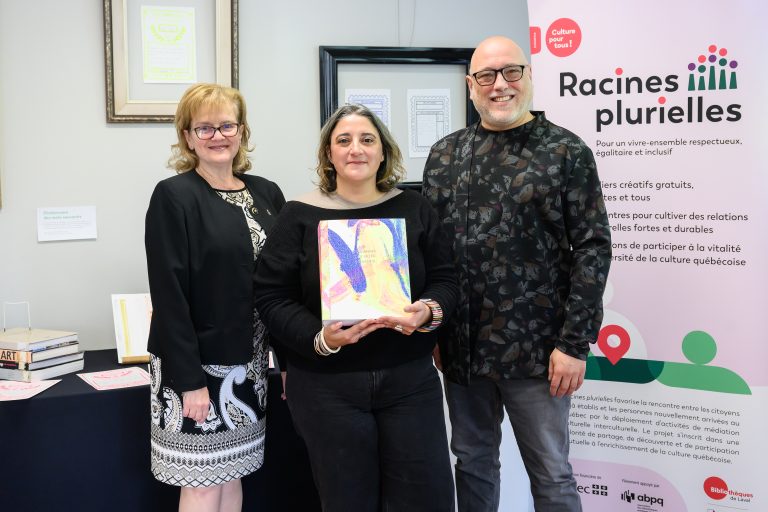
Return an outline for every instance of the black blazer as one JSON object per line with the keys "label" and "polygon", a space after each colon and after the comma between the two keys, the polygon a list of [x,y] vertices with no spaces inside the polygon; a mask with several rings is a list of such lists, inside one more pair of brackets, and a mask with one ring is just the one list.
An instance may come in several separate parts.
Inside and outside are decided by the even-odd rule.
{"label": "black blazer", "polygon": [[[158,182],[152,195],[145,221],[145,243],[150,291],[153,306],[148,345],[149,352],[161,358],[163,378],[178,392],[197,389],[207,386],[201,364],[242,365],[252,359],[254,314],[253,289],[254,257],[250,234],[242,209],[223,200],[196,171],[189,171]],[[239,175],[254,199],[255,217],[267,234],[272,229],[275,217],[285,202],[284,196],[276,184],[259,176]]]}

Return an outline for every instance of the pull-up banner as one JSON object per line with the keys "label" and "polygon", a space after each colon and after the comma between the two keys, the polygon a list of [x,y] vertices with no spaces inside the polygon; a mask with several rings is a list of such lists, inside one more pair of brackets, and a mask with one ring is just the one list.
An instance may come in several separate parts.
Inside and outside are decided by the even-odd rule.
{"label": "pull-up banner", "polygon": [[768,246],[768,165],[764,162],[768,135],[768,77],[764,28],[768,3],[755,1],[709,2],[648,0],[644,2],[532,0],[529,5],[535,110],[545,110],[549,119],[581,136],[595,153],[613,238],[613,261],[604,301],[605,315],[599,338],[588,360],[585,384],[573,399],[571,417],[571,458],[585,510],[589,512],[723,512],[768,510],[765,459],[768,454]]}

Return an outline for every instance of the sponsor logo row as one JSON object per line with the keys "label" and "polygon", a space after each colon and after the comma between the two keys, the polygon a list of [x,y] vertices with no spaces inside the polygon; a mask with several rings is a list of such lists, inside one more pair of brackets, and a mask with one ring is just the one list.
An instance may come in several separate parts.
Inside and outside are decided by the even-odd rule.
{"label": "sponsor logo row", "polygon": [[[630,503],[637,502],[652,505],[664,506],[664,501],[663,497],[650,495],[645,493],[639,493],[626,489],[620,494],[620,500]],[[603,497],[609,497],[609,486],[602,484],[589,484],[587,485],[577,485],[577,491],[581,494]]]}
{"label": "sponsor logo row", "polygon": [[[745,504],[751,502],[754,497],[752,493],[730,488],[724,480],[717,476],[710,476],[703,481],[703,491],[710,499],[718,501],[724,500],[741,502]],[[658,510],[652,507],[664,508],[664,497],[626,488],[617,493],[622,502],[643,504],[643,508],[637,510]],[[616,496],[606,484],[577,484],[577,490],[580,494],[598,497]],[[706,512],[716,512],[715,509],[709,508]]]}

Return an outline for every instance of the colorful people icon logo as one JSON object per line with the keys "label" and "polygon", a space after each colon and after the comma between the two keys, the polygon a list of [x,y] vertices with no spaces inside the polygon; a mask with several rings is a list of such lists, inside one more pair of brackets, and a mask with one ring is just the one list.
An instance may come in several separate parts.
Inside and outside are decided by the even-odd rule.
{"label": "colorful people icon logo", "polygon": [[[718,48],[715,44],[708,47],[709,55],[700,54],[695,61],[688,64],[688,69],[690,72],[688,80],[688,91],[700,90],[737,89],[737,80],[736,69],[738,65],[737,61],[733,59],[729,61],[726,57],[729,51],[725,48]],[[698,73],[698,81],[696,78],[696,73]]]}

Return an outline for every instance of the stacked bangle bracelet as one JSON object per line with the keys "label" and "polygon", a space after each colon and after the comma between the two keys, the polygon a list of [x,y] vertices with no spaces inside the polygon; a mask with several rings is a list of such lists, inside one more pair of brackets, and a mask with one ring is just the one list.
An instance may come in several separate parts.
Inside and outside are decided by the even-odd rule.
{"label": "stacked bangle bracelet", "polygon": [[441,325],[443,317],[443,312],[441,307],[439,303],[433,299],[425,298],[420,299],[420,301],[424,303],[430,308],[432,315],[432,319],[430,323],[417,329],[418,332],[430,332],[434,330]]}
{"label": "stacked bangle bracelet", "polygon": [[317,354],[321,356],[328,356],[335,353],[339,351],[341,347],[339,347],[332,349],[328,346],[324,338],[322,329],[314,336],[314,349]]}

